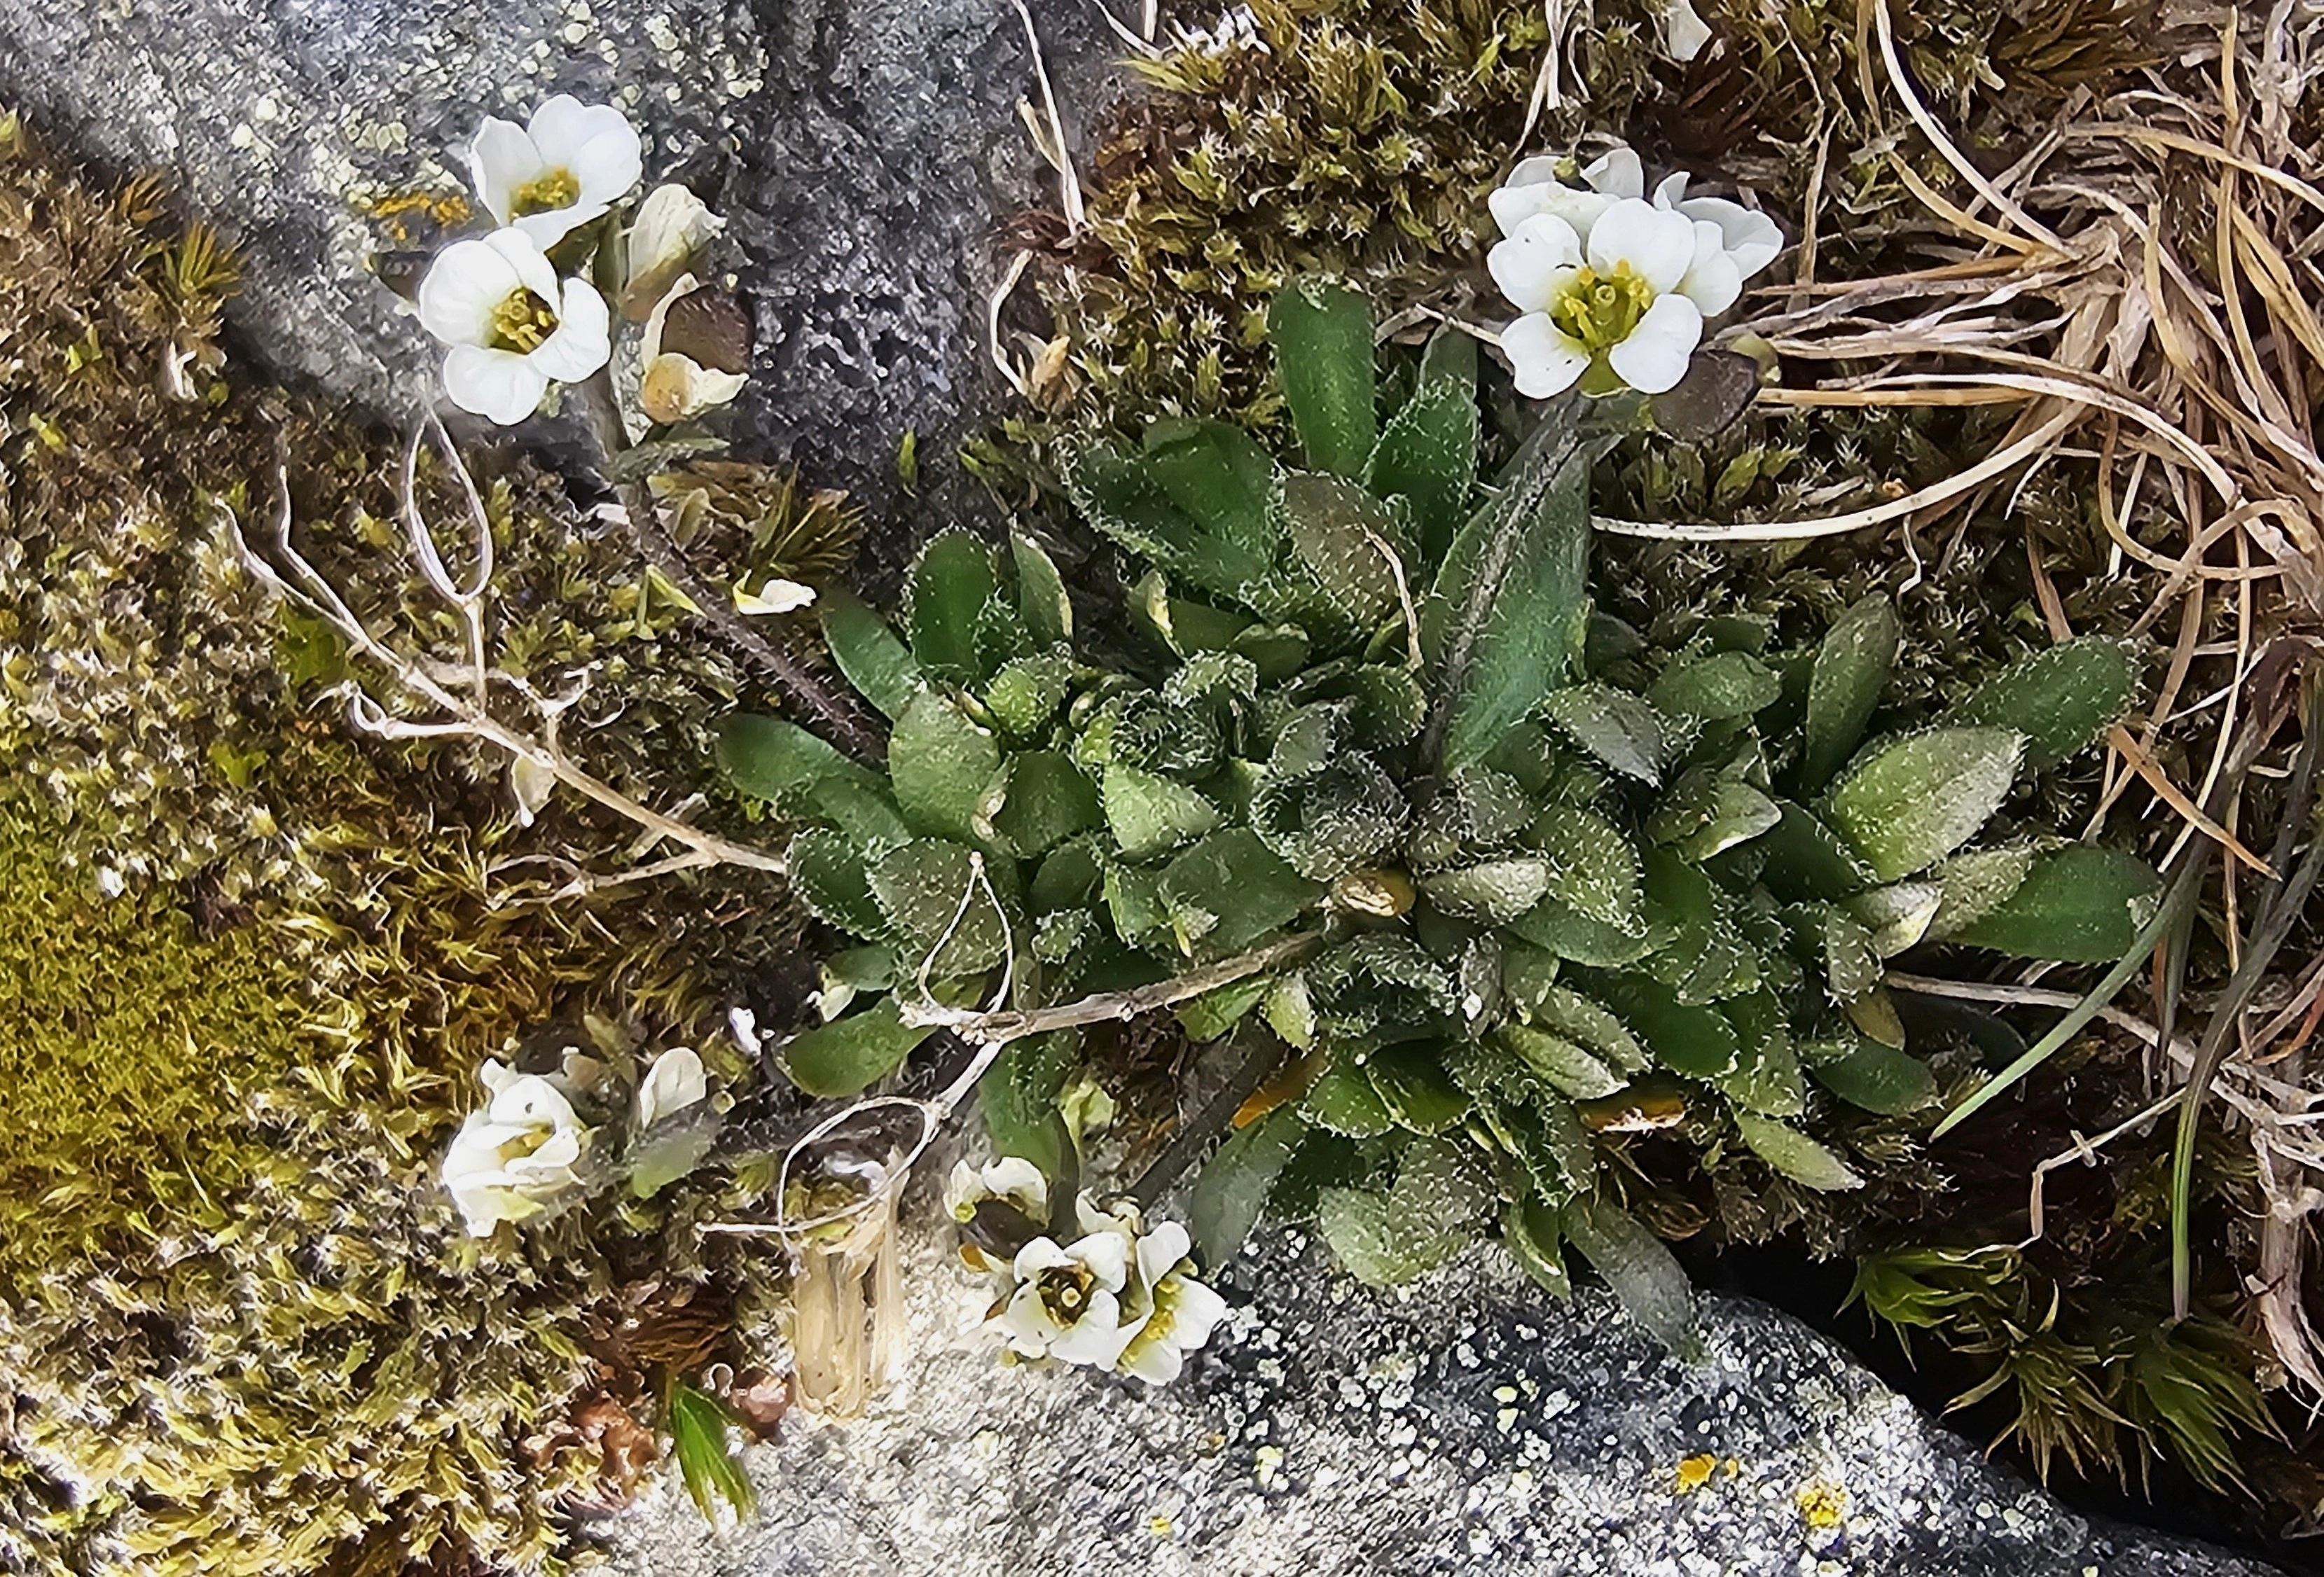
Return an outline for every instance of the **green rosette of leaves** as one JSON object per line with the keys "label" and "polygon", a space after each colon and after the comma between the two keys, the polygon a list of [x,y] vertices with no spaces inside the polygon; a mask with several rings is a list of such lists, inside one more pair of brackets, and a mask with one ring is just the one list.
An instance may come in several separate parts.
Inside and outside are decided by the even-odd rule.
{"label": "green rosette of leaves", "polygon": [[1473,342],[1445,330],[1385,392],[1367,303],[1337,289],[1295,283],[1278,295],[1269,324],[1299,453],[1284,457],[1222,421],[1159,420],[1136,444],[1093,439],[1068,454],[1065,485],[1087,524],[1146,564],[1127,609],[1135,641],[1081,632],[1056,564],[1026,535],[1000,549],[956,530],[927,544],[893,622],[844,597],[825,606],[824,632],[836,666],[893,724],[884,769],[853,762],[790,723],[739,715],[724,738],[732,779],[799,823],[788,862],[799,899],[860,945],[826,964],[825,1023],[791,1038],[779,1056],[802,1089],[847,1096],[889,1075],[939,1026],[1010,1041],[983,1090],[997,1145],[1056,1173],[1070,1161],[1056,1098],[1075,1065],[1069,1026],[1143,1005],[1171,1005],[1197,1038],[1242,1031],[1282,1046],[1271,1108],[1231,1135],[1194,1185],[1197,1252],[1215,1265],[1269,1206],[1314,1217],[1344,1264],[1370,1281],[1399,1282],[1441,1263],[1489,1222],[1526,1271],[1563,1293],[1567,1245],[1589,1257],[1649,1329],[1680,1350],[1694,1342],[1686,1280],[1609,1178],[1609,1146],[1682,1114],[1805,1190],[1851,1190],[1863,1180],[1829,1112],[1915,1113],[1938,1097],[1883,982],[1889,959],[1938,940],[2069,961],[2122,954],[2156,903],[2157,876],[2132,855],[1994,823],[2023,779],[2089,745],[2129,706],[2139,678],[2131,650],[2106,639],[2072,641],[2008,668],[1950,712],[1898,733],[1879,726],[1901,628],[1885,598],[1855,604],[1803,650],[1769,650],[1764,626],[1717,620],[1681,647],[1659,647],[1591,609],[1589,461],[1637,407],[1554,402],[1487,477]]}

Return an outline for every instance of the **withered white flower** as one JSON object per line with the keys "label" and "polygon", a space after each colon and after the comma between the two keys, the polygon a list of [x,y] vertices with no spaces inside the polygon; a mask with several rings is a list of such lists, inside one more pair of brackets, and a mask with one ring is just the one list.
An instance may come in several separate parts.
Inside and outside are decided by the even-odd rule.
{"label": "withered white flower", "polygon": [[441,1176],[474,1237],[488,1237],[502,1222],[521,1222],[536,1217],[582,1185],[576,1169],[592,1139],[562,1091],[549,1078],[518,1074],[496,1061],[488,1061],[479,1074],[492,1096],[484,1110],[471,1114],[455,1137],[442,1163]]}
{"label": "withered white flower", "polygon": [[689,1047],[681,1047],[667,1049],[655,1059],[637,1091],[637,1129],[641,1132],[707,1098],[708,1091],[706,1070],[698,1054]]}
{"label": "withered white flower", "polygon": [[669,313],[679,301],[703,287],[692,274],[682,275],[654,307],[646,322],[641,340],[640,409],[653,422],[667,424],[690,419],[735,398],[747,384],[747,374],[714,369],[678,351],[665,349],[663,344]]}
{"label": "withered white flower", "polygon": [[965,1222],[973,1219],[977,1205],[990,1199],[1008,1202],[1034,1222],[1045,1221],[1048,1214],[1048,1185],[1046,1177],[1031,1161],[1017,1157],[1004,1157],[981,1167],[966,1160],[956,1163],[946,1182],[944,1197],[947,1212],[956,1222]]}
{"label": "withered white flower", "polygon": [[643,317],[681,276],[690,272],[704,246],[725,227],[725,220],[712,212],[688,187],[676,183],[665,183],[653,189],[641,202],[627,236],[622,306],[625,316],[634,320]]}
{"label": "withered white flower", "polygon": [[[965,1160],[956,1163],[945,1185],[945,1207],[955,1222],[965,1224],[974,1220],[978,1206],[991,1200],[1004,1203],[1035,1223],[1047,1222],[1049,1213],[1048,1180],[1033,1163],[1019,1157],[1006,1157],[981,1167]],[[961,1258],[972,1269],[997,1275],[1010,1268],[1006,1263],[996,1263],[979,1244],[964,1239],[959,1247]]]}
{"label": "withered white flower", "polygon": [[539,246],[521,231],[506,227],[481,239],[455,242],[436,257],[418,290],[419,314],[429,332],[450,346],[442,374],[447,393],[459,408],[509,426],[534,412],[552,382],[576,382],[595,374],[611,357],[610,315],[603,298],[585,280],[562,281]]}
{"label": "withered white flower", "polygon": [[1176,1379],[1183,1370],[1185,1354],[1204,1347],[1228,1311],[1226,1303],[1215,1291],[1193,1277],[1190,1259],[1191,1241],[1185,1228],[1176,1222],[1163,1222],[1139,1239],[1135,1252],[1135,1286],[1143,1289],[1148,1311],[1115,1364],[1118,1370],[1150,1384],[1166,1384]]}
{"label": "withered white flower", "polygon": [[737,611],[746,615],[763,615],[792,613],[811,605],[817,596],[813,587],[786,578],[770,576],[766,579],[755,593],[738,586],[734,594]]}
{"label": "withered white flower", "polygon": [[1781,234],[1766,217],[1723,198],[1685,198],[1686,175],[1673,175],[1645,198],[1643,168],[1634,151],[1617,147],[1579,172],[1585,186],[1573,187],[1559,178],[1566,161],[1526,160],[1488,201],[1506,236],[1489,254],[1489,266],[1502,292],[1522,314],[1501,336],[1521,392],[1538,399],[1559,393],[1590,374],[1584,389],[1598,392],[1618,383],[1648,393],[1663,392],[1683,378],[1707,318],[1733,306],[1746,279],[1768,265],[1782,247]]}
{"label": "withered white flower", "polygon": [[470,143],[469,158],[473,180],[482,203],[502,225],[516,226],[543,249],[554,244],[571,231],[604,215],[638,183],[642,168],[639,134],[619,110],[608,106],[585,106],[570,95],[558,95],[540,106],[525,126],[496,117],[487,118]]}
{"label": "withered white flower", "polygon": [[520,825],[530,828],[552,796],[558,780],[554,770],[531,754],[515,756],[511,762],[509,779]]}

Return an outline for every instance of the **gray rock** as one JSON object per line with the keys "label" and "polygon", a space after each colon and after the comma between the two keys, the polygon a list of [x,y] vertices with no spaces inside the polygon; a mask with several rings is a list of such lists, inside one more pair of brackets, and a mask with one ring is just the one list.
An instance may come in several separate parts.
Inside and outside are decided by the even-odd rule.
{"label": "gray rock", "polygon": [[[731,217],[732,262],[756,309],[756,378],[733,420],[743,453],[796,457],[817,484],[850,486],[880,512],[891,499],[900,436],[917,428],[944,504],[971,494],[939,462],[1005,389],[984,351],[984,303],[998,272],[998,226],[1007,215],[1055,191],[1016,117],[1017,101],[1036,90],[1022,22],[1005,0],[0,0],[0,103],[21,108],[47,138],[119,169],[160,166],[183,185],[187,210],[215,221],[247,251],[246,290],[234,315],[240,346],[281,374],[400,414],[429,392],[438,352],[364,266],[381,235],[366,210],[384,196],[465,189],[465,141],[486,113],[518,117],[556,90],[621,104],[645,132],[648,177],[695,158],[725,171],[718,204]],[[1030,0],[1067,116],[1093,108],[1110,79],[1102,23],[1085,0]]]}
{"label": "gray rock", "polygon": [[[715,1536],[682,1494],[666,1486],[608,1530],[622,1577],[815,1577],[843,1572],[911,1577],[1045,1577],[1135,1572],[1169,1577],[1491,1573],[1496,1577],[2262,1577],[2259,1564],[2080,1517],[1927,1419],[1832,1344],[1786,1315],[1746,1300],[1712,1299],[1705,1310],[1710,1360],[1692,1370],[1665,1356],[1593,1288],[1559,1306],[1517,1278],[1497,1250],[1480,1250],[1410,1290],[1381,1295],[1336,1273],[1303,1233],[1270,1229],[1226,1278],[1237,1313],[1177,1383],[1157,1390],[1083,1370],[1001,1367],[993,1342],[972,1333],[986,1295],[939,1245],[915,1244],[908,1275],[918,1353],[905,1379],[852,1425],[793,1419],[783,1440],[751,1453],[762,1508],[752,1524]],[[1689,1459],[1707,1480],[1681,1488]]]}

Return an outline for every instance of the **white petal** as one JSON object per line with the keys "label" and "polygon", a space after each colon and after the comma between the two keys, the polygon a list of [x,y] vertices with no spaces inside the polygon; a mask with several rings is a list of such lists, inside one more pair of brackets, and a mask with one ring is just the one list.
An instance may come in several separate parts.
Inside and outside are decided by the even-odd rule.
{"label": "white petal", "polygon": [[1488,204],[1503,235],[1514,236],[1526,222],[1541,215],[1552,215],[1563,219],[1584,242],[1596,220],[1615,199],[1602,193],[1580,189],[1554,181],[1517,188],[1503,188],[1491,194]]}
{"label": "white petal", "polygon": [[496,1093],[488,1109],[490,1120],[495,1123],[563,1127],[576,1122],[575,1115],[564,1094],[547,1077],[527,1074],[507,1083]]}
{"label": "white petal", "polygon": [[1139,1240],[1137,1257],[1140,1275],[1150,1286],[1158,1285],[1168,1273],[1191,1252],[1191,1241],[1185,1228],[1176,1222],[1165,1222]]}
{"label": "white petal", "polygon": [[553,208],[518,217],[510,221],[511,227],[520,231],[539,248],[545,249],[555,245],[574,229],[602,215],[605,210],[603,205],[593,207],[575,206]]}
{"label": "white petal", "polygon": [[1051,1342],[1065,1333],[1065,1328],[1055,1319],[1043,1301],[1038,1286],[1028,1282],[1017,1289],[1001,1314],[991,1322],[1009,1337],[1010,1346],[1024,1356],[1038,1357],[1047,1354]]}
{"label": "white petal", "polygon": [[1102,1230],[1080,1239],[1065,1250],[1070,1257],[1089,1270],[1100,1286],[1110,1292],[1119,1292],[1126,1284],[1129,1260],[1130,1240],[1123,1233]]}
{"label": "white petal", "polygon": [[1183,1354],[1171,1337],[1163,1336],[1132,1342],[1117,1363],[1121,1372],[1152,1385],[1167,1384],[1178,1378],[1184,1368]]}
{"label": "white petal", "polygon": [[1124,1350],[1144,1326],[1142,1319],[1124,1327],[1120,1322],[1119,1302],[1111,1291],[1101,1290],[1092,1295],[1087,1309],[1068,1331],[1050,1342],[1049,1355],[1062,1361],[1111,1370]]}
{"label": "white petal", "polygon": [[1583,177],[1594,191],[1617,198],[1640,198],[1645,195],[1643,164],[1638,154],[1628,146],[1618,146],[1609,150],[1583,170]]}
{"label": "white petal", "polygon": [[1502,184],[1504,189],[1556,182],[1560,167],[1564,161],[1558,156],[1536,155],[1520,161]]}
{"label": "white petal", "polygon": [[1135,1237],[1139,1225],[1139,1216],[1135,1205],[1125,1205],[1111,1211],[1099,1208],[1093,1192],[1083,1189],[1075,1198],[1075,1213],[1081,1231],[1084,1236],[1103,1232],[1116,1233],[1127,1240]]}
{"label": "white petal", "polygon": [[1704,198],[1686,200],[1679,205],[1679,211],[1692,220],[1707,220],[1719,226],[1725,246],[1746,280],[1769,265],[1784,247],[1782,230],[1765,215],[1724,198]]}
{"label": "white petal", "polygon": [[1034,1238],[1019,1250],[1013,1263],[1013,1274],[1021,1281],[1028,1282],[1045,1270],[1079,1268],[1081,1261],[1048,1236]]}
{"label": "white petal", "polygon": [[1183,1276],[1174,1278],[1169,1285],[1171,1299],[1172,1340],[1184,1351],[1193,1351],[1204,1346],[1230,1308],[1223,1298],[1210,1286]]}
{"label": "white petal", "polygon": [[511,1160],[508,1168],[512,1175],[563,1173],[568,1171],[580,1157],[581,1145],[579,1133],[571,1128],[554,1130],[531,1155]]}
{"label": "white petal", "polygon": [[530,827],[552,796],[558,780],[554,770],[531,755],[520,755],[511,761],[510,783],[521,825]]}
{"label": "white petal", "polygon": [[1691,177],[1686,171],[1673,171],[1657,184],[1652,198],[1655,205],[1661,208],[1676,208],[1683,203]]}
{"label": "white petal", "polygon": [[479,1070],[478,1077],[488,1092],[496,1095],[512,1084],[521,1076],[495,1058],[488,1058]]}
{"label": "white petal", "polygon": [[1708,221],[1695,221],[1696,250],[1692,264],[1677,287],[1677,292],[1693,301],[1706,318],[1715,317],[1732,306],[1742,291],[1742,274],[1725,247],[1717,226]]}
{"label": "white petal", "polygon": [[1591,359],[1586,348],[1554,326],[1545,313],[1531,313],[1520,318],[1500,333],[1500,347],[1511,363],[1518,392],[1529,398],[1545,399],[1563,392],[1579,379]]}
{"label": "white petal", "polygon": [[689,1047],[678,1047],[661,1053],[640,1084],[638,1094],[638,1127],[642,1130],[706,1099],[708,1092],[705,1068],[697,1053]]}
{"label": "white petal", "polygon": [[973,1218],[974,1207],[984,1193],[978,1169],[967,1160],[956,1161],[945,1182],[943,1196],[946,1213],[964,1222]]}
{"label": "white petal", "polygon": [[510,226],[500,229],[485,237],[483,244],[502,257],[515,273],[521,285],[553,309],[558,303],[560,292],[557,272],[538,244],[521,228]]}
{"label": "white petal", "polygon": [[1586,244],[1590,264],[1600,273],[1611,273],[1626,263],[1658,295],[1674,290],[1693,262],[1695,242],[1692,222],[1684,215],[1655,208],[1641,198],[1626,198],[1613,204],[1592,228]]}
{"label": "white petal", "polygon": [[1552,214],[1539,214],[1526,220],[1508,238],[1495,244],[1488,254],[1488,268],[1501,292],[1520,313],[1545,311],[1565,279],[1582,261],[1582,241],[1570,223]]}
{"label": "white petal", "polygon": [[455,346],[447,356],[443,375],[447,394],[457,407],[504,425],[515,425],[532,414],[546,393],[549,380],[519,355],[467,345]]}
{"label": "white petal", "polygon": [[417,304],[421,324],[436,337],[456,345],[479,345],[489,336],[493,314],[522,281],[515,267],[503,254],[482,240],[461,240],[444,249],[433,261],[418,290]]}
{"label": "white petal", "polygon": [[[714,372],[686,356],[675,354],[658,355],[645,364],[640,381],[638,401],[641,410],[653,422],[668,424],[688,420],[735,399],[748,384],[748,374]],[[788,611],[780,608],[762,607],[745,611],[762,612]]]}
{"label": "white petal", "polygon": [[982,1174],[982,1185],[994,1195],[1028,1204],[1028,1214],[1046,1216],[1048,1199],[1048,1181],[1037,1166],[1023,1157],[1005,1157],[983,1167]]}
{"label": "white petal", "polygon": [[1609,349],[1609,360],[1614,371],[1631,387],[1644,393],[1660,393],[1674,386],[1683,378],[1702,335],[1702,317],[1698,308],[1683,295],[1672,294],[1657,297],[1624,341]]}
{"label": "white petal", "polygon": [[1712,32],[1687,0],[1668,0],[1661,18],[1664,51],[1674,61],[1684,63],[1693,61],[1713,37]]}
{"label": "white petal", "polygon": [[558,382],[574,383],[587,378],[607,364],[611,350],[609,309],[603,298],[588,281],[577,278],[565,281],[562,299],[558,309],[558,327],[528,358],[540,372]]}
{"label": "white petal", "polygon": [[468,154],[472,180],[484,208],[502,223],[508,222],[514,191],[544,173],[547,168],[528,133],[512,122],[489,116],[471,140]]}
{"label": "white petal", "polygon": [[627,129],[627,122],[619,110],[608,106],[586,106],[570,94],[558,94],[543,102],[532,114],[527,129],[548,167],[572,170],[572,159],[587,142],[615,126]]}
{"label": "white petal", "polygon": [[601,126],[572,152],[564,166],[577,180],[583,202],[606,206],[621,200],[638,182],[641,173],[641,154],[639,135],[616,111],[605,109],[613,120]]}

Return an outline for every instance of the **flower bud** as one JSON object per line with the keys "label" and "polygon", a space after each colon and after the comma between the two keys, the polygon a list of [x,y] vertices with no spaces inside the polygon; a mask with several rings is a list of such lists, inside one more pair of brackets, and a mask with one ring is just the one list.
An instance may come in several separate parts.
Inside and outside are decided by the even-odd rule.
{"label": "flower bud", "polygon": [[688,188],[672,182],[656,187],[641,203],[627,238],[625,282],[621,305],[624,318],[642,322],[678,279],[692,270],[703,247],[724,227],[725,221],[712,212]]}

